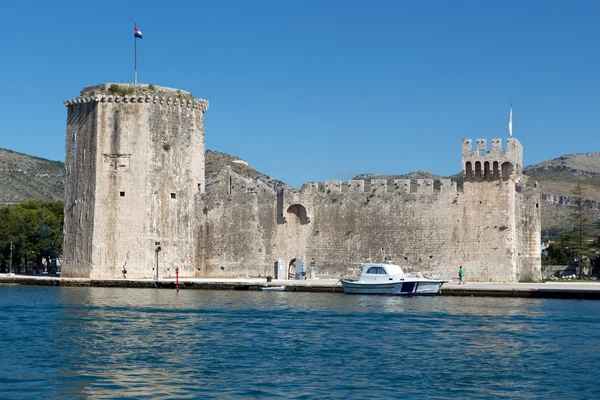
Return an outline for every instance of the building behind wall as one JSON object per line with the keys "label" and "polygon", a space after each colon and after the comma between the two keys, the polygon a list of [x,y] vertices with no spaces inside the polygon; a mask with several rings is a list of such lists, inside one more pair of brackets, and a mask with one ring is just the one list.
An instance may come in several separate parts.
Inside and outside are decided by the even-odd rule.
{"label": "building behind wall", "polygon": [[[501,139],[493,139],[489,150],[485,139],[462,141],[463,190],[458,190],[455,183],[444,179],[435,186],[433,180],[363,180],[314,182],[305,184],[300,191],[289,189],[276,190],[260,181],[243,178],[228,168],[222,170],[216,183],[204,189],[204,144],[203,115],[207,107],[206,101],[181,98],[185,92],[155,87],[161,94],[154,96],[144,84],[133,87],[137,94],[129,96],[111,95],[107,85],[85,89],[83,96],[67,103],[69,110],[67,128],[67,199],[65,203],[64,276],[120,277],[125,267],[128,277],[153,277],[156,264],[155,242],[160,241],[162,249],[158,259],[160,276],[171,275],[173,266],[179,266],[184,277],[294,276],[294,265],[306,264],[309,276],[336,278],[359,275],[360,263],[371,257],[374,261],[390,259],[410,272],[428,272],[455,279],[459,265],[465,267],[467,279],[473,281],[514,281],[540,278],[540,229],[539,189],[522,175],[522,147],[516,138],[509,138],[504,149]],[[288,270],[279,276],[274,263],[281,258]]]}

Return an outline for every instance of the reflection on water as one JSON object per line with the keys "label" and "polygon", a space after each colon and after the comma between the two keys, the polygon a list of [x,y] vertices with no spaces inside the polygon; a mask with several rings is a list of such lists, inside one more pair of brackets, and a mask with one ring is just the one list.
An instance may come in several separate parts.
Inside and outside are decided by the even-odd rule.
{"label": "reflection on water", "polygon": [[[595,365],[600,348],[597,303],[586,301],[456,297],[428,297],[408,298],[306,293],[169,290],[97,288],[10,287],[0,287],[0,340],[7,345],[0,361],[0,384],[6,396],[16,398],[231,398],[293,397],[308,398],[423,397],[497,398],[592,397],[592,387],[584,376],[575,372],[583,365]],[[569,381],[568,390],[561,382]]]}

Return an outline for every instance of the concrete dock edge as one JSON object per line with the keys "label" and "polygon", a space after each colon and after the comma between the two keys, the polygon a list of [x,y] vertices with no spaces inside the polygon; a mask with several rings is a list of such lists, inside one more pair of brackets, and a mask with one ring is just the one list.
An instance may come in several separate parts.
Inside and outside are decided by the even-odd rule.
{"label": "concrete dock edge", "polygon": [[[591,282],[529,283],[480,283],[475,282],[462,285],[451,283],[445,284],[439,295],[446,296],[491,297],[547,298],[568,299],[581,299],[600,300],[600,283]],[[323,279],[295,280],[277,280],[267,283],[265,278],[206,279],[194,278],[179,279],[179,289],[184,290],[194,289],[199,290],[225,290],[258,291],[265,285],[274,286],[285,286],[285,291],[297,292],[344,293],[339,280]],[[0,285],[23,285],[77,287],[136,288],[147,288],[176,289],[175,279],[169,278],[157,280],[145,279],[107,279],[67,278],[48,276],[36,276],[0,274]]]}

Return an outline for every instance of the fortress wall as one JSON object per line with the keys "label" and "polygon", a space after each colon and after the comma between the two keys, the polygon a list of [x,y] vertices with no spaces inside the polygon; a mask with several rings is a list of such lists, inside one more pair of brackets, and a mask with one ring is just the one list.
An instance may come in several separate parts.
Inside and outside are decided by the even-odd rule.
{"label": "fortress wall", "polygon": [[327,278],[356,277],[360,272],[360,263],[365,261],[369,256],[375,261],[382,261],[386,256],[409,272],[435,272],[442,275],[448,275],[453,270],[452,219],[448,217],[458,209],[457,205],[453,204],[453,196],[436,194],[423,195],[415,194],[385,193],[380,192],[380,188],[375,184],[371,193],[342,196],[321,194],[313,199],[311,205],[314,215],[311,234],[308,238],[308,252],[312,264],[309,268],[309,274],[312,268],[317,276]]}
{"label": "fortress wall", "polygon": [[[280,197],[267,190],[252,193],[255,182],[246,180],[225,169],[220,175],[218,183],[203,196],[204,214],[202,219],[198,263],[200,270],[197,276],[244,276],[273,275],[273,262],[282,257],[288,265],[296,256],[305,262],[309,273],[322,278],[334,278],[359,274],[359,266],[370,254],[375,259],[382,259],[382,254],[389,257],[408,271],[431,271],[448,276],[454,273],[453,220],[447,213],[460,210],[456,200],[458,194],[454,192],[416,194],[383,191],[381,184],[370,184],[370,193],[337,191],[347,186],[338,181],[327,182],[320,189],[317,185],[305,184],[301,192],[282,192]],[[356,189],[363,186],[362,181],[350,182]],[[431,182],[425,182],[424,187],[432,188]],[[387,189],[395,190],[393,184]]]}
{"label": "fortress wall", "polygon": [[64,232],[62,277],[89,277],[92,266],[92,257],[95,199],[95,192],[96,184],[95,180],[97,163],[96,158],[96,131],[98,111],[96,104],[89,103],[75,105],[68,109],[67,120],[66,145],[66,179],[64,213],[65,217]]}
{"label": "fortress wall", "polygon": [[541,248],[541,198],[540,191],[537,185],[531,186],[523,186],[517,194],[518,200],[516,210],[518,242],[517,275],[517,280],[541,280],[540,258]]}
{"label": "fortress wall", "polygon": [[453,236],[453,241],[456,245],[456,259],[460,261],[465,269],[466,281],[512,281],[516,278],[517,236],[515,222],[513,217],[515,208],[515,196],[514,181],[479,182],[478,183],[464,182],[464,194],[460,200],[461,211],[457,216]]}
{"label": "fortress wall", "polygon": [[277,196],[274,190],[263,184],[244,179],[229,169],[220,172],[218,181],[201,199],[200,233],[197,246],[198,256],[197,262],[198,268],[196,276],[203,277],[236,277],[273,275],[273,264],[277,257],[275,246],[275,231],[277,223],[276,207]]}
{"label": "fortress wall", "polygon": [[[387,257],[409,272],[427,272],[455,280],[459,264],[465,266],[467,281],[514,281],[528,268],[531,274],[539,273],[539,255],[535,251],[539,237],[539,219],[528,205],[536,195],[516,193],[514,180],[505,181],[466,183],[464,193],[441,189],[430,193],[406,193],[382,190],[377,181],[369,184],[370,192],[331,191],[331,188],[344,187],[333,182],[323,186],[305,185],[301,192],[282,191],[279,196],[268,188],[256,191],[256,184],[228,172],[228,176],[220,178],[217,190],[212,188],[204,197],[206,205],[202,228],[199,264],[202,269],[197,276],[258,276],[273,275],[273,262],[282,257],[288,265],[297,256],[306,263],[309,275],[324,278],[356,277],[360,272],[359,264],[370,256],[375,261],[382,261]],[[520,241],[528,241],[529,257],[517,247]],[[421,182],[422,191],[432,187],[427,180]],[[521,207],[528,212],[520,217],[517,211]],[[351,182],[356,189],[362,187],[361,182]],[[442,187],[451,188],[452,184],[445,182]],[[388,189],[394,190],[395,185],[388,185]]]}

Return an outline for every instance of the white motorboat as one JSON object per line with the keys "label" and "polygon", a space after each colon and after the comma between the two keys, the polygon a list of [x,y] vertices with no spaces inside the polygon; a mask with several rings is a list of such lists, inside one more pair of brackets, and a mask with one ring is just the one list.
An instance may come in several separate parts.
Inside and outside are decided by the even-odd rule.
{"label": "white motorboat", "polygon": [[366,263],[362,264],[362,272],[358,280],[341,280],[342,285],[345,293],[352,294],[396,295],[431,295],[438,294],[442,285],[449,280],[442,280],[428,279],[419,274],[410,274],[403,271],[400,266],[393,264],[389,261],[385,263]]}

